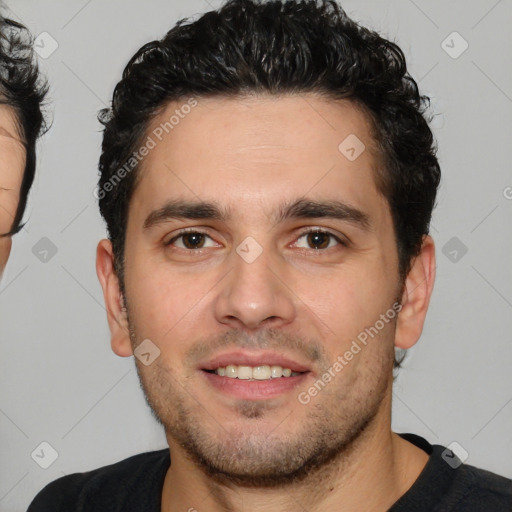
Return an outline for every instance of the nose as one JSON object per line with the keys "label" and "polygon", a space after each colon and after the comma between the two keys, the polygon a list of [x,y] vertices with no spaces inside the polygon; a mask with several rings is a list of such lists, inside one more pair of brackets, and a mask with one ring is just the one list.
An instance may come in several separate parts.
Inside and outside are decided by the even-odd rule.
{"label": "nose", "polygon": [[279,264],[278,258],[272,258],[269,250],[265,249],[256,259],[244,258],[234,251],[230,258],[233,268],[219,284],[220,288],[214,304],[216,318],[221,323],[229,325],[234,328],[240,328],[253,330],[262,327],[278,327],[292,322],[296,314],[296,306],[292,289],[287,280],[286,270],[284,266]]}

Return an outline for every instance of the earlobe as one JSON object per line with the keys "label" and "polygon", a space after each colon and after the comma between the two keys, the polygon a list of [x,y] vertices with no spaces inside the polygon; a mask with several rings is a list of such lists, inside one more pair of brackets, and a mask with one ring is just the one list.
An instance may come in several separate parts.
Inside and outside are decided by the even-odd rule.
{"label": "earlobe", "polygon": [[100,241],[97,248],[96,267],[97,275],[103,290],[104,299],[107,312],[107,317],[111,334],[111,345],[113,352],[122,357],[127,357],[133,355],[126,312],[123,302],[123,298],[120,290],[119,281],[114,269],[114,261],[112,245],[109,240],[104,239]]}
{"label": "earlobe", "polygon": [[428,235],[425,234],[420,252],[414,261],[406,279],[402,297],[402,308],[398,317],[395,336],[395,347],[405,349],[411,348],[418,340],[422,331],[434,285],[436,264],[435,255],[435,245],[433,239]]}

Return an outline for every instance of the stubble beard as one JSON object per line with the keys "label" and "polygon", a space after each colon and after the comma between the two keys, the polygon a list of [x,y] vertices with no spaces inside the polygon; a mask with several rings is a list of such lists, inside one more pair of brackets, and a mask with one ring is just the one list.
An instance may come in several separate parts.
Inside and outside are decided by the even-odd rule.
{"label": "stubble beard", "polygon": [[[244,420],[245,427],[227,429],[219,418],[214,419],[209,404],[202,404],[173,375],[170,369],[163,366],[159,358],[148,368],[137,362],[137,369],[146,400],[157,420],[163,425],[168,436],[181,446],[190,459],[210,477],[222,482],[228,481],[234,484],[253,487],[269,487],[284,486],[299,482],[320,471],[326,472],[339,470],[357,442],[375,421],[389,389],[393,363],[393,351],[377,353],[371,361],[375,364],[362,375],[353,387],[346,386],[337,393],[335,389],[321,392],[308,404],[295,406],[308,408],[301,425],[295,428],[292,435],[282,436],[282,425],[293,424],[293,412],[271,431],[258,432],[256,422],[277,413],[275,409],[269,409],[266,403],[243,400],[235,402],[236,413]],[[329,386],[336,386],[336,378]]]}

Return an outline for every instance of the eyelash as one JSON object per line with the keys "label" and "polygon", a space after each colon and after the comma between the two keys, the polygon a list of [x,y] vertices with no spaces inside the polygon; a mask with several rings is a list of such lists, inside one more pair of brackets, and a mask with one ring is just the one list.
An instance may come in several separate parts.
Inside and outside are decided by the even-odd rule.
{"label": "eyelash", "polygon": [[[349,242],[342,239],[330,232],[319,228],[309,228],[301,233],[298,237],[297,240],[312,233],[324,234],[329,236],[338,242],[341,246],[345,248],[349,246]],[[177,240],[187,234],[197,234],[206,236],[212,238],[208,233],[194,228],[188,228],[178,232],[174,237],[164,244],[166,247],[172,245]],[[205,249],[190,249],[176,248],[176,250],[183,251],[187,253],[200,255]],[[306,251],[325,252],[335,248],[331,247],[324,249],[302,249]]]}

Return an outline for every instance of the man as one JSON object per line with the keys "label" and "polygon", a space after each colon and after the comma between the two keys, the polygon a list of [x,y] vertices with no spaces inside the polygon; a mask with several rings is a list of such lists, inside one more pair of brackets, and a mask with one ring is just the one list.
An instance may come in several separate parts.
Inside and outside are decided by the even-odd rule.
{"label": "man", "polygon": [[0,277],[4,269],[12,246],[11,236],[20,230],[30,188],[34,178],[36,161],[35,144],[44,126],[44,121],[41,106],[48,89],[47,84],[40,77],[33,53],[31,36],[23,25],[0,16]]}
{"label": "man", "polygon": [[107,306],[112,348],[120,356],[135,355],[138,372],[149,405],[165,429],[169,450],[141,454],[104,468],[63,477],[40,491],[28,511],[309,511],[504,511],[512,506],[511,480],[458,462],[455,454],[412,434],[398,435],[390,431],[391,401],[395,349],[409,349],[420,337],[434,283],[435,255],[429,224],[440,178],[432,134],[423,115],[426,102],[407,73],[403,54],[396,45],[355,24],[334,2],[233,0],[192,23],[179,22],[162,40],[148,43],[132,58],[114,92],[112,107],[100,115],[105,127],[97,195],[110,237],[97,245],[97,270]]}

